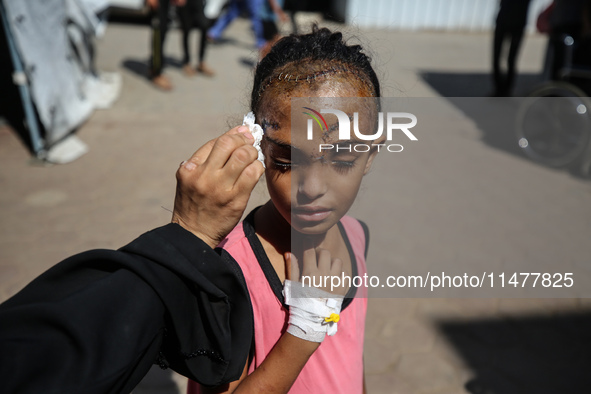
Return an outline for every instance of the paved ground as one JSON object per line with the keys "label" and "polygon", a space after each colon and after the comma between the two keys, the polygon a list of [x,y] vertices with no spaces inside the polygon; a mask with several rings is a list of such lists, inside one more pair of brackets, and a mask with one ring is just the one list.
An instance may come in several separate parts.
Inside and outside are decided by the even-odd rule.
{"label": "paved ground", "polygon": [[[161,93],[150,86],[144,77],[148,46],[148,29],[144,26],[113,24],[98,45],[98,68],[122,73],[123,93],[113,108],[97,112],[78,130],[78,136],[89,145],[90,152],[72,164],[60,166],[41,166],[30,161],[26,150],[8,128],[0,128],[0,300],[8,298],[45,269],[69,255],[92,248],[118,248],[144,231],[169,222],[174,193],[174,174],[179,162],[189,156],[199,145],[239,122],[247,107],[255,54],[247,22],[238,21],[227,32],[228,42],[210,49],[207,60],[217,71],[216,78],[183,78],[178,67],[180,49],[178,33],[171,33],[166,44],[171,65],[167,72],[177,87],[173,93]],[[368,182],[388,179],[379,188],[363,187],[355,213],[369,221],[373,236],[369,262],[382,272],[410,272],[415,265],[473,263],[490,270],[514,270],[512,264],[522,260],[549,269],[589,268],[591,224],[591,183],[563,171],[546,169],[524,159],[515,148],[511,131],[500,126],[497,131],[483,126],[469,100],[448,103],[448,126],[439,133],[421,136],[419,145],[412,145],[403,157],[381,159]],[[370,393],[581,393],[589,389],[591,305],[587,298],[537,299],[475,298],[465,298],[371,298],[368,317],[365,356],[367,385]],[[447,103],[440,96],[484,96],[490,92],[489,75],[490,34],[368,31],[345,27],[349,34],[370,45],[386,96],[435,98],[437,103]],[[544,38],[533,36],[526,38],[520,60],[521,77],[516,91],[523,94],[534,85],[543,58]],[[135,392],[150,393],[177,393],[185,383],[182,377],[154,371]],[[263,184],[254,191],[251,207],[267,200]],[[378,213],[391,216],[386,225],[375,218]]]}

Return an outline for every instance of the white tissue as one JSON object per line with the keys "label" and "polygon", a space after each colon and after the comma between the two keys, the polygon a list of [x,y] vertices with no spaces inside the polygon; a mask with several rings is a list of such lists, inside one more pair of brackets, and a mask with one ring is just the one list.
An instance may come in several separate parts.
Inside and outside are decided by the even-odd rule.
{"label": "white tissue", "polygon": [[245,115],[243,121],[243,125],[248,126],[249,130],[254,137],[254,141],[253,145],[256,149],[258,153],[258,159],[263,165],[266,169],[264,162],[264,156],[260,145],[263,137],[263,130],[261,126],[255,123],[255,116],[253,112],[249,112],[249,113]]}

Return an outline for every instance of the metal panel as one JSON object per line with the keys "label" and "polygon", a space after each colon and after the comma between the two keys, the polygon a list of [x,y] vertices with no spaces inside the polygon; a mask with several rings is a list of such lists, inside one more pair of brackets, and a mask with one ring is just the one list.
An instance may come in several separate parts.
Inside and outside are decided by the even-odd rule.
{"label": "metal panel", "polygon": [[[493,28],[498,6],[499,0],[348,0],[346,21],[360,27],[370,27],[387,28],[403,30],[419,30],[423,29],[451,31],[455,30],[470,31],[483,31]],[[527,29],[532,32],[535,28],[535,21],[540,12],[550,4],[552,0],[531,0]]]}

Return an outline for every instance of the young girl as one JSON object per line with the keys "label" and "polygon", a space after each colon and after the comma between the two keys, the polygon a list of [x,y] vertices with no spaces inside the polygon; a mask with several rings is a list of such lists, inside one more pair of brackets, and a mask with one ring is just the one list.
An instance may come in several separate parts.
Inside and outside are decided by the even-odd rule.
{"label": "young girl", "polygon": [[[345,215],[356,197],[362,178],[368,171],[377,152],[373,150],[360,153],[343,149],[337,152],[319,152],[319,143],[351,145],[357,141],[339,141],[333,117],[326,115],[328,126],[322,131],[316,128],[313,140],[306,139],[307,110],[291,112],[291,97],[313,97],[319,103],[327,97],[380,97],[379,80],[360,46],[347,46],[340,33],[315,28],[311,34],[287,36],[279,41],[257,67],[252,94],[251,109],[265,132],[261,147],[265,157],[267,184],[271,200],[253,211],[219,246],[229,252],[241,267],[249,290],[254,316],[254,335],[251,354],[240,379],[226,386],[208,389],[190,381],[188,393],[207,392],[243,392],[344,393],[364,393],[363,346],[366,299],[359,296],[363,289],[350,288],[344,300],[338,318],[338,332],[333,336],[317,339],[306,336],[294,317],[295,306],[287,306],[283,291],[285,279],[298,280],[297,274],[285,266],[299,267],[294,257],[303,262],[302,275],[311,274],[310,259],[320,271],[356,276],[366,274],[365,257],[368,230],[358,221]],[[354,105],[348,104],[340,108],[353,119]],[[305,252],[296,253],[296,239],[303,239]]]}

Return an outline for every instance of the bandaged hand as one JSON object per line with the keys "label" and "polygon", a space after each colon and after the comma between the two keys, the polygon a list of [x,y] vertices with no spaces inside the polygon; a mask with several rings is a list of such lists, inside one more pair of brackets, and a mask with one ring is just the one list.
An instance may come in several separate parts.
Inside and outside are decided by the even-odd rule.
{"label": "bandaged hand", "polygon": [[283,292],[286,304],[290,306],[290,314],[287,332],[299,338],[313,342],[322,342],[327,334],[331,336],[337,334],[337,325],[340,318],[341,307],[347,288],[330,289],[323,287],[312,287],[316,284],[326,284],[323,279],[332,276],[342,276],[342,262],[338,259],[332,259],[329,251],[324,249],[316,250],[311,246],[303,252],[302,275],[305,279],[301,282],[299,272],[299,264],[297,258],[291,253],[285,253],[287,277],[295,280],[285,279]]}

